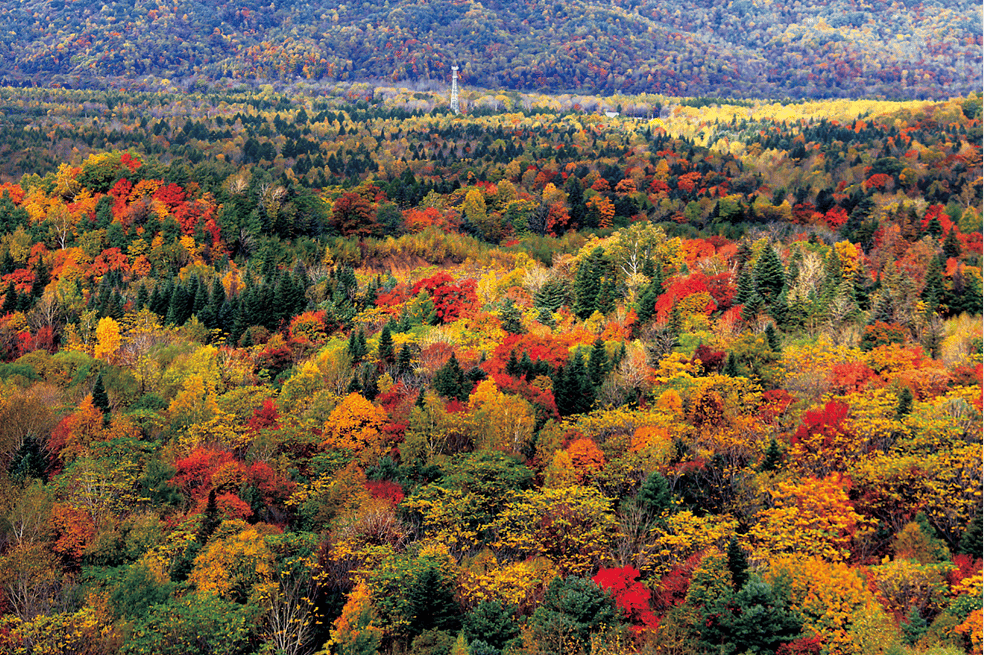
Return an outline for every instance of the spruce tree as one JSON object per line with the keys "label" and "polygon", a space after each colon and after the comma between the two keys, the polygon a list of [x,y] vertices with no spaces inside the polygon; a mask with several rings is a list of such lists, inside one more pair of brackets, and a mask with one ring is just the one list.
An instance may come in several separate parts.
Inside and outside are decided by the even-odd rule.
{"label": "spruce tree", "polygon": [[734,300],[735,304],[742,305],[747,305],[755,294],[755,287],[754,280],[751,274],[748,270],[744,270],[739,274],[736,294]]}
{"label": "spruce tree", "polygon": [[378,359],[382,365],[387,365],[394,363],[396,356],[394,343],[390,328],[390,324],[388,321],[383,327],[380,334],[378,349]]}
{"label": "spruce tree", "polygon": [[765,334],[769,347],[772,351],[777,352],[780,350],[780,342],[779,337],[772,323],[770,323],[766,326]]}
{"label": "spruce tree", "polygon": [[400,378],[407,376],[413,373],[412,358],[412,353],[408,344],[404,344],[400,350],[397,359],[397,377]]}
{"label": "spruce tree", "polygon": [[138,291],[136,302],[136,307],[138,310],[147,307],[149,300],[149,294],[147,288],[145,284],[140,284]]}
{"label": "spruce tree", "polygon": [[760,466],[761,471],[773,471],[778,469],[783,457],[783,453],[776,439],[773,437],[771,439]]}
{"label": "spruce tree", "polygon": [[0,315],[6,315],[14,312],[17,310],[18,300],[18,294],[13,281],[9,282],[5,292],[4,302],[0,311]]}
{"label": "spruce tree", "polygon": [[913,394],[911,390],[908,386],[903,386],[898,395],[896,410],[896,418],[900,421],[911,412],[913,401]]}
{"label": "spruce tree", "polygon": [[748,571],[748,560],[744,551],[739,545],[735,537],[732,535],[727,548],[727,552],[728,568],[732,575],[733,587],[735,591],[740,591],[749,578]]}
{"label": "spruce tree", "polygon": [[927,268],[924,287],[919,297],[926,303],[926,313],[930,314],[937,310],[944,293],[943,278],[943,268],[938,257],[934,257]]}
{"label": "spruce tree", "polygon": [[615,280],[614,276],[610,276],[603,277],[597,301],[597,311],[606,316],[615,310],[617,292]]}
{"label": "spruce tree", "polygon": [[101,411],[104,415],[109,413],[110,409],[110,402],[104,384],[102,375],[100,372],[93,387],[92,398],[93,405]]}
{"label": "spruce tree", "polygon": [[464,373],[455,355],[452,353],[451,358],[434,374],[433,385],[435,390],[442,396],[451,399],[456,399],[463,402],[467,400],[471,390]]}
{"label": "spruce tree", "polygon": [[576,316],[583,320],[591,316],[598,309],[598,299],[601,288],[601,282],[604,266],[604,250],[598,246],[581,263],[575,276],[574,289],[575,300],[573,309]]}
{"label": "spruce tree", "polygon": [[781,261],[776,251],[772,246],[768,244],[756,263],[754,273],[754,281],[756,290],[766,302],[771,304],[777,299],[785,284],[785,272]]}
{"label": "spruce tree", "polygon": [[568,302],[568,283],[564,280],[560,278],[552,278],[545,283],[541,287],[534,295],[534,305],[541,310],[546,310],[551,314],[556,312]]}
{"label": "spruce tree", "polygon": [[951,228],[943,242],[943,253],[946,258],[950,258],[959,259],[962,249],[960,242],[956,236],[956,229]]}
{"label": "spruce tree", "polygon": [[737,362],[735,358],[728,352],[722,372],[722,374],[731,377],[738,377],[738,373]]}
{"label": "spruce tree", "polygon": [[511,377],[517,377],[520,375],[521,371],[518,359],[517,359],[515,350],[511,350],[505,368],[505,373]]}
{"label": "spruce tree", "polygon": [[506,298],[499,313],[499,316],[503,330],[511,334],[523,334],[525,331],[522,321],[522,314],[511,298]]}
{"label": "spruce tree", "polygon": [[589,356],[588,367],[588,376],[591,382],[594,387],[599,387],[603,381],[609,369],[609,360],[604,343],[599,337],[594,343]]}

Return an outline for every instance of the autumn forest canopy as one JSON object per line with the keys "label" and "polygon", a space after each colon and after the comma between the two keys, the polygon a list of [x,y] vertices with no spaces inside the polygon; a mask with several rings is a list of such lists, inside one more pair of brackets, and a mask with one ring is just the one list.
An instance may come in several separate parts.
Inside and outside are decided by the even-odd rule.
{"label": "autumn forest canopy", "polygon": [[[979,51],[980,35],[958,39],[969,5],[892,5],[935,26],[920,66],[887,75],[883,34],[863,56],[836,34],[872,34],[871,11],[742,3],[725,17],[714,3],[340,5],[266,7],[179,3],[123,12],[122,4],[79,2],[6,3],[0,73],[0,653],[226,655],[908,654],[982,653],[982,106],[980,94],[938,86],[961,47]],[[688,33],[732,41],[767,54],[793,27],[823,43],[879,89],[867,95],[913,98],[803,101],[728,100],[726,48],[703,47],[697,64]],[[740,88],[832,97],[851,79],[845,64],[822,65],[817,44],[782,49],[791,60],[769,58],[760,85]],[[466,34],[493,57],[475,57],[462,92],[463,114],[448,110],[447,90],[412,83],[438,73],[452,50],[426,30]],[[515,77],[491,79],[499,31],[529,24],[532,39],[549,34],[553,64],[522,42],[500,56],[516,62]],[[85,87],[87,75],[126,77],[127,88],[30,88],[56,74],[66,87]],[[596,23],[584,36],[545,18],[583,10]],[[598,52],[624,53],[623,69],[595,70]],[[690,58],[669,59],[642,49],[680,47]],[[339,25],[338,31],[307,30],[303,17]]]}
{"label": "autumn forest canopy", "polygon": [[432,88],[448,83],[451,64],[460,64],[463,84],[484,88],[601,94],[630,93],[767,98],[878,97],[892,99],[944,98],[981,89],[981,6],[970,0],[902,0],[868,3],[846,0],[767,2],[759,0],[613,0],[528,1],[372,0],[328,4],[296,0],[274,3],[246,0],[236,2],[74,0],[0,1],[0,83],[19,86],[155,90],[184,89],[228,89],[241,84],[328,84],[369,80]]}

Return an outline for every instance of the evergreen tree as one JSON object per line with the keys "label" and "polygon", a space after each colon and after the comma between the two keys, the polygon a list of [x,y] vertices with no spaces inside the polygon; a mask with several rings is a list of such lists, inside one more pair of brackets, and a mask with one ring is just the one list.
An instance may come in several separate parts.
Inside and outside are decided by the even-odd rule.
{"label": "evergreen tree", "polygon": [[930,314],[936,311],[944,295],[943,276],[943,267],[940,261],[939,257],[934,257],[927,268],[924,287],[919,297],[926,303],[926,313]]}
{"label": "evergreen tree", "polygon": [[568,286],[567,282],[559,278],[552,278],[545,283],[541,287],[534,295],[534,305],[541,310],[546,310],[550,313],[555,313],[568,302]]}
{"label": "evergreen tree", "polygon": [[408,344],[404,344],[400,350],[397,359],[397,377],[400,378],[407,376],[413,373],[412,358],[412,354]]}
{"label": "evergreen tree", "polygon": [[523,334],[525,331],[522,321],[522,314],[511,298],[506,298],[499,313],[502,329],[511,334]]}
{"label": "evergreen tree", "polygon": [[451,399],[456,399],[463,402],[467,401],[472,387],[468,382],[464,373],[455,355],[452,353],[451,358],[434,374],[433,385],[435,390],[442,396]]}
{"label": "evergreen tree", "polygon": [[765,334],[769,348],[775,352],[779,352],[781,347],[779,337],[772,323],[770,323],[766,326]]}
{"label": "evergreen tree", "polygon": [[725,362],[724,366],[722,370],[722,374],[727,376],[734,377],[738,377],[737,360],[731,355],[733,354],[728,353]]}
{"label": "evergreen tree", "polygon": [[732,535],[727,548],[727,552],[728,568],[732,575],[733,587],[736,592],[741,590],[749,579],[748,570],[748,560],[744,551],[739,545],[736,538]]}
{"label": "evergreen tree", "polygon": [[[517,359],[515,350],[511,350],[505,368],[505,373],[511,377],[517,377],[520,375],[521,371],[518,359]],[[524,356],[529,356],[524,352]]]}
{"label": "evergreen tree", "polygon": [[913,394],[911,390],[908,386],[903,386],[898,395],[896,411],[896,416],[897,420],[901,420],[911,412],[913,401]]}
{"label": "evergreen tree", "polygon": [[383,327],[380,334],[378,349],[378,360],[384,365],[388,365],[394,363],[396,356],[394,343],[390,328],[390,324],[388,321]]}
{"label": "evergreen tree", "polygon": [[110,409],[110,403],[108,395],[104,385],[102,373],[100,373],[97,377],[94,387],[93,386],[92,399],[93,405],[101,411],[105,415],[109,413]]}
{"label": "evergreen tree", "polygon": [[672,494],[667,478],[657,471],[653,471],[642,484],[636,496],[636,503],[651,516],[657,517],[672,508]]}
{"label": "evergreen tree", "polygon": [[364,357],[368,354],[368,350],[363,329],[361,327],[352,331],[348,341],[347,348],[350,358],[354,364],[361,362]]}
{"label": "evergreen tree", "polygon": [[618,368],[625,359],[627,355],[627,351],[626,346],[624,341],[622,341],[619,346],[619,348],[616,352],[612,359],[611,366],[611,370],[617,370]]}
{"label": "evergreen tree", "polygon": [[598,298],[600,293],[602,276],[605,264],[604,251],[601,247],[597,247],[581,263],[575,276],[574,293],[575,298],[573,309],[576,316],[581,319],[588,319],[598,308]]}
{"label": "evergreen tree", "polygon": [[375,400],[379,393],[378,382],[378,373],[376,368],[371,366],[364,366],[362,370],[362,378],[361,380],[362,392],[365,398],[371,401]]}
{"label": "evergreen tree", "polygon": [[609,369],[609,361],[604,343],[599,337],[594,343],[589,356],[588,367],[588,376],[593,386],[598,388],[602,383]]}
{"label": "evergreen tree", "polygon": [[649,282],[642,290],[636,302],[635,311],[640,325],[644,325],[650,321],[655,313],[655,304],[658,297],[659,293],[654,282]]}
{"label": "evergreen tree", "polygon": [[959,239],[956,236],[956,228],[951,228],[943,242],[943,253],[946,258],[950,258],[959,259],[962,249]]}
{"label": "evergreen tree", "polygon": [[751,274],[748,270],[744,270],[739,274],[736,294],[734,300],[735,304],[742,305],[747,305],[755,294],[755,287],[754,280]]}
{"label": "evergreen tree", "polygon": [[142,309],[148,306],[150,298],[145,284],[140,284],[138,291],[136,302],[136,309]]}
{"label": "evergreen tree", "polygon": [[602,280],[597,302],[597,311],[606,316],[611,313],[615,309],[617,293],[615,278],[612,276],[605,276]]}
{"label": "evergreen tree", "polygon": [[8,283],[5,293],[4,302],[0,311],[0,315],[6,315],[17,311],[18,301],[18,294],[13,282],[12,281]]}
{"label": "evergreen tree", "polygon": [[209,492],[205,509],[202,515],[202,522],[196,535],[196,540],[198,544],[204,545],[222,522],[217,507],[215,489],[213,488]]}
{"label": "evergreen tree", "polygon": [[775,437],[771,438],[760,467],[762,471],[773,471],[778,469],[781,463],[783,457],[783,453]]}
{"label": "evergreen tree", "polygon": [[757,293],[762,296],[765,301],[770,304],[777,299],[785,284],[785,272],[781,261],[776,251],[772,246],[768,244],[756,263],[754,271],[754,282]]}

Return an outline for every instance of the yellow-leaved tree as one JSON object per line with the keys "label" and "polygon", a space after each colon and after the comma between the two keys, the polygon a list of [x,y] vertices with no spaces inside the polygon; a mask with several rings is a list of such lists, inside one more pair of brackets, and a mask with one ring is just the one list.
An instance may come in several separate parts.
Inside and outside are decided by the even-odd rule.
{"label": "yellow-leaved tree", "polygon": [[384,409],[375,406],[360,394],[352,392],[342,400],[331,413],[324,426],[323,437],[323,445],[327,448],[347,450],[362,464],[373,464],[384,452],[385,441],[382,429],[389,419]]}
{"label": "yellow-leaved tree", "polygon": [[120,347],[121,343],[121,336],[119,324],[115,320],[110,317],[105,317],[100,319],[96,329],[96,337],[97,339],[94,352],[96,358],[108,361],[112,361]]}

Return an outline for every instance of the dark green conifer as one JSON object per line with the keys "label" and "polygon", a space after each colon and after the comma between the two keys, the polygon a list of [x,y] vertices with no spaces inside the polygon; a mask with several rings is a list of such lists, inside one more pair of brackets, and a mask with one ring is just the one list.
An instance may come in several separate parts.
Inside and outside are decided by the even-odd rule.
{"label": "dark green conifer", "polygon": [[755,294],[755,287],[754,280],[751,273],[747,270],[744,270],[739,274],[736,294],[734,299],[734,303],[740,305],[747,305]]}
{"label": "dark green conifer", "polygon": [[523,334],[525,331],[522,321],[522,314],[514,302],[511,298],[506,298],[500,311],[499,316],[503,330],[511,334]]}
{"label": "dark green conifer", "polygon": [[14,284],[12,281],[8,283],[5,293],[4,302],[0,311],[0,315],[6,315],[17,311],[18,301],[18,294]]}
{"label": "dark green conifer", "polygon": [[609,370],[609,360],[604,343],[599,337],[594,343],[589,356],[588,367],[588,376],[591,381],[593,386],[597,387],[601,385],[605,376]]}
{"label": "dark green conifer", "polygon": [[388,365],[395,362],[396,357],[394,341],[393,341],[389,322],[387,322],[381,330],[378,349],[378,359],[384,365]]}
{"label": "dark green conifer", "polygon": [[780,340],[773,324],[769,323],[766,328],[765,335],[770,349],[777,353],[780,349]]}
{"label": "dark green conifer", "polygon": [[97,376],[93,389],[92,396],[93,405],[101,411],[104,415],[110,412],[110,403],[108,395],[104,385],[102,373]]}
{"label": "dark green conifer", "polygon": [[583,320],[591,316],[598,308],[598,299],[601,289],[601,282],[605,264],[604,257],[604,251],[601,247],[597,247],[581,263],[575,276],[574,289],[574,315]]}
{"label": "dark green conifer", "polygon": [[754,281],[756,290],[766,302],[771,304],[777,299],[785,284],[785,271],[776,250],[771,245],[767,245],[757,261],[754,270]]}
{"label": "dark green conifer", "polygon": [[783,452],[774,436],[770,441],[769,445],[766,451],[760,467],[762,471],[772,471],[777,470],[781,463],[783,456]]}
{"label": "dark green conifer", "polygon": [[732,575],[733,587],[735,591],[739,591],[749,579],[748,570],[748,560],[745,552],[738,543],[736,538],[732,535],[727,548],[727,552],[728,568]]}
{"label": "dark green conifer", "polygon": [[451,399],[456,399],[463,402],[468,400],[471,389],[463,370],[453,352],[449,359],[435,374],[433,381],[434,389],[442,396]]}
{"label": "dark green conifer", "polygon": [[397,359],[397,377],[400,378],[407,376],[413,373],[412,358],[412,354],[408,344],[404,344],[400,350]]}

